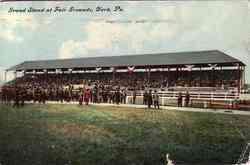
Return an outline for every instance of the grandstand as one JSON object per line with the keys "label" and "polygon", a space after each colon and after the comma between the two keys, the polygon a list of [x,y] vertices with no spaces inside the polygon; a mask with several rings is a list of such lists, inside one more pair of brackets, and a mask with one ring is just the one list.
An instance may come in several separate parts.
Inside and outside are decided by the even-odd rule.
{"label": "grandstand", "polygon": [[91,87],[95,84],[100,84],[106,87],[108,86],[110,90],[118,88],[127,90],[127,101],[130,102],[133,90],[137,90],[137,103],[142,104],[141,98],[145,89],[156,89],[160,91],[161,101],[161,105],[168,105],[171,99],[175,100],[178,92],[190,91],[193,101],[198,100],[205,104],[204,100],[209,101],[214,100],[231,103],[234,100],[239,98],[239,95],[245,84],[245,64],[239,60],[217,50],[209,50],[207,51],[181,52],[173,53],[146,54],[136,55],[112,56],[69,59],[49,60],[27,61],[10,68],[5,72],[14,71],[15,75],[15,80],[11,83],[21,84],[30,88],[37,86],[45,88],[54,88],[59,86],[63,88],[69,88],[73,91],[77,92],[81,89],[83,84]]}

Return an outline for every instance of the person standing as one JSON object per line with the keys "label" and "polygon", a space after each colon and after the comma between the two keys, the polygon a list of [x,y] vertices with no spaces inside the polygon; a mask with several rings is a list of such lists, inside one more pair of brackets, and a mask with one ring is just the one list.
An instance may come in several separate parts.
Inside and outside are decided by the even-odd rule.
{"label": "person standing", "polygon": [[183,97],[182,99],[182,94],[183,93],[179,92],[178,97],[177,101],[178,99],[177,103],[178,101],[178,107],[182,107],[182,103]]}
{"label": "person standing", "polygon": [[97,90],[97,85],[95,85],[93,89],[93,94],[92,92],[93,96],[93,103],[97,103],[97,94],[98,88]]}
{"label": "person standing", "polygon": [[120,102],[120,92],[118,88],[115,93],[115,102],[118,106]]}
{"label": "person standing", "polygon": [[126,92],[124,88],[122,91],[122,99],[121,100],[123,101],[120,101],[124,104],[126,104],[126,95],[127,97]]}
{"label": "person standing", "polygon": [[44,88],[42,89],[41,90],[41,95],[42,103],[45,104],[46,102],[47,97],[47,93],[45,88]]}
{"label": "person standing", "polygon": [[185,97],[185,107],[188,107],[189,105],[190,99],[190,95],[188,91],[187,90]]}
{"label": "person standing", "polygon": [[59,100],[62,104],[63,103],[64,97],[64,91],[62,87],[60,87],[59,90]]}
{"label": "person standing", "polygon": [[148,108],[151,108],[152,102],[153,101],[152,94],[152,90],[149,90],[148,97],[147,98]]}
{"label": "person standing", "polygon": [[90,89],[90,102],[94,103],[93,102],[93,89],[94,88]]}
{"label": "person standing", "polygon": [[112,97],[111,95],[112,103],[115,104],[115,91],[112,91]]}
{"label": "person standing", "polygon": [[155,110],[156,108],[159,109],[159,95],[155,89],[153,96],[153,101]]}
{"label": "person standing", "polygon": [[43,87],[38,87],[37,90],[37,98],[39,103],[43,102],[42,101],[42,92],[41,88]]}
{"label": "person standing", "polygon": [[20,95],[19,97],[20,93],[20,92],[17,86],[15,86],[14,89],[14,102],[13,107],[15,107],[19,108]]}
{"label": "person standing", "polygon": [[24,105],[24,103],[26,99],[26,91],[24,86],[21,86],[20,89],[20,95],[19,93],[20,99],[20,106],[23,107]]}
{"label": "person standing", "polygon": [[83,96],[82,92],[80,92],[79,97],[79,105],[82,105],[83,101]]}
{"label": "person standing", "polygon": [[90,90],[88,89],[87,88],[84,92],[84,100],[86,106],[87,104],[88,106],[90,97],[91,93],[90,95]]}
{"label": "person standing", "polygon": [[110,103],[111,105],[112,101],[112,95],[113,97],[111,90],[109,88],[107,92],[108,98],[108,103]]}
{"label": "person standing", "polygon": [[136,98],[136,89],[134,87],[133,94],[133,98],[132,103],[135,104]]}
{"label": "person standing", "polygon": [[147,105],[147,102],[148,98],[147,100],[148,94],[146,89],[143,94],[143,104],[146,105]]}

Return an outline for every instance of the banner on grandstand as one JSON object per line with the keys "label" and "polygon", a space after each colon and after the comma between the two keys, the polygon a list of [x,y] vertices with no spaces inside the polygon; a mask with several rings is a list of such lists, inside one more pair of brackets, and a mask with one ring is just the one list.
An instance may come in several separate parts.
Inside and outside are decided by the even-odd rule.
{"label": "banner on grandstand", "polygon": [[192,68],[195,66],[193,65],[185,65],[188,71],[192,71]]}
{"label": "banner on grandstand", "polygon": [[218,64],[208,64],[211,69],[215,69],[217,65]]}
{"label": "banner on grandstand", "polygon": [[71,68],[69,68],[68,71],[70,73],[72,73],[73,69]]}
{"label": "banner on grandstand", "polygon": [[241,65],[238,63],[234,64],[238,67]]}
{"label": "banner on grandstand", "polygon": [[102,68],[100,67],[96,67],[96,71],[99,73],[100,72]]}
{"label": "banner on grandstand", "polygon": [[56,75],[58,73],[62,73],[62,70],[60,69],[56,69],[55,73],[56,71]]}
{"label": "banner on grandstand", "polygon": [[115,67],[111,67],[110,69],[112,72],[116,72],[116,71]]}
{"label": "banner on grandstand", "polygon": [[135,66],[130,67],[129,65],[128,67],[128,73],[131,74],[134,72],[135,68]]}

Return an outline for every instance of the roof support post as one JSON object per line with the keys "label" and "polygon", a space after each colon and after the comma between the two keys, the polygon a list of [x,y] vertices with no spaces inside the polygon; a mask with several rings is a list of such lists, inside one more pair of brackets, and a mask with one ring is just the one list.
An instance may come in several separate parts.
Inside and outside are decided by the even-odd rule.
{"label": "roof support post", "polygon": [[215,85],[214,72],[215,68],[212,68],[212,72],[211,75],[212,73],[211,78],[212,83],[211,86],[214,87],[215,87]]}
{"label": "roof support post", "polygon": [[243,76],[243,80],[242,85],[245,86],[245,66],[243,66],[243,72],[242,70],[243,74],[242,72]]}
{"label": "roof support post", "polygon": [[245,80],[244,74],[245,70],[244,66],[241,66],[240,69],[240,88],[241,90],[244,86],[245,83],[244,80],[245,82],[244,78]]}
{"label": "roof support post", "polygon": [[[219,83],[220,87],[221,87],[225,86],[223,84],[223,78],[221,76],[219,82],[220,80],[220,85]],[[220,70],[220,74],[223,75],[222,70],[223,70],[221,65]]]}
{"label": "roof support post", "polygon": [[133,72],[129,73],[128,72],[128,76],[130,84],[133,84]]}
{"label": "roof support post", "polygon": [[97,72],[98,75],[98,79],[101,80],[103,76],[102,77],[103,73],[101,70]]}
{"label": "roof support post", "polygon": [[14,73],[14,79],[18,78],[17,77],[17,70],[15,70]]}
{"label": "roof support post", "polygon": [[167,71],[167,87],[171,86],[170,85],[169,82],[170,84],[170,68],[168,66]]}
{"label": "roof support post", "polygon": [[150,79],[151,67],[149,65],[148,70],[148,75],[147,80],[148,78],[148,83],[150,83]]}
{"label": "roof support post", "polygon": [[116,68],[114,66],[113,71],[113,81],[115,81],[115,76]]}
{"label": "roof support post", "polygon": [[242,87],[242,69],[243,71],[242,66],[240,66],[240,70],[239,77],[240,75],[239,79],[240,83],[239,81],[240,85],[240,90]]}
{"label": "roof support post", "polygon": [[161,74],[161,78],[162,80],[161,85],[163,88],[162,84],[163,84],[165,80],[164,79],[164,67],[162,65],[160,70]]}
{"label": "roof support post", "polygon": [[240,94],[240,85],[241,77],[240,64],[238,64],[238,68],[236,69],[238,69],[237,78],[237,82],[238,94]]}
{"label": "roof support post", "polygon": [[176,81],[175,79],[176,83],[175,81],[175,86],[177,86],[179,77],[179,68],[177,66],[176,71],[176,79],[175,77]]}
{"label": "roof support post", "polygon": [[100,82],[100,74],[97,70],[97,78]]}
{"label": "roof support post", "polygon": [[4,73],[4,81],[6,84],[7,80],[7,72],[9,71],[5,70]]}
{"label": "roof support post", "polygon": [[245,76],[244,78],[245,74],[244,76],[245,69],[244,66],[241,66],[241,87],[244,87],[245,83]]}
{"label": "roof support post", "polygon": [[44,73],[46,80],[48,77],[48,70],[47,69],[43,69],[43,75]]}
{"label": "roof support post", "polygon": [[192,70],[191,70],[189,71],[188,72],[188,78],[189,78],[188,82],[188,86],[191,87],[191,74]]}
{"label": "roof support post", "polygon": [[201,79],[202,71],[202,67],[200,65],[199,72],[199,87],[201,87],[201,81],[202,77]]}

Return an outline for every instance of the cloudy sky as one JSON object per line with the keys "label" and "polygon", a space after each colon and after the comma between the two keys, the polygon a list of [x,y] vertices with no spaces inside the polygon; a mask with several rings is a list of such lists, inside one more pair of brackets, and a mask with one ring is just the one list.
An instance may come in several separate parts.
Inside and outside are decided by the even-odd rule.
{"label": "cloudy sky", "polygon": [[[246,0],[237,0],[233,1],[205,1],[201,2],[197,1],[139,2],[32,2],[9,2],[0,3],[0,81],[4,79],[2,71],[7,68],[27,60],[70,58],[79,57],[121,55],[131,54],[156,53],[186,51],[197,51],[202,50],[217,49],[243,61],[247,66],[247,81],[250,82],[250,60],[248,50],[250,50],[249,33],[250,29],[249,16],[249,2]],[[15,9],[22,9],[31,7],[36,8],[54,8],[57,7],[69,9],[71,6],[75,8],[87,8],[94,9],[98,6],[112,9],[116,6],[120,6],[124,10],[119,12],[64,12],[60,13],[56,12],[48,13],[7,13],[12,6]]]}

